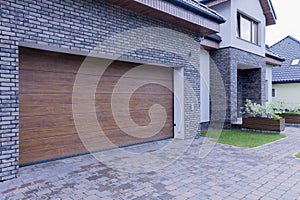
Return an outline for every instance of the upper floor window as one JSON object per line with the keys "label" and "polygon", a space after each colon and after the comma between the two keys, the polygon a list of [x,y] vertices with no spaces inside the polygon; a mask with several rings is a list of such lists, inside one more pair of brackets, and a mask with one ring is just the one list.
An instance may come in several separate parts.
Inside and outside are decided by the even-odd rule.
{"label": "upper floor window", "polygon": [[237,31],[238,37],[242,39],[258,45],[258,22],[240,13],[238,13],[237,16],[237,24],[238,22]]}

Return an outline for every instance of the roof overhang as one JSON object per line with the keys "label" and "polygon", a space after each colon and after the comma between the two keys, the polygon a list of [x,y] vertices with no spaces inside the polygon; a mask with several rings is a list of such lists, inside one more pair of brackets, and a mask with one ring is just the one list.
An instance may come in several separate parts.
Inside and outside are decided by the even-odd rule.
{"label": "roof overhang", "polygon": [[268,64],[274,66],[281,66],[283,62],[281,61],[279,61],[273,58],[267,57],[266,58],[266,64]]}
{"label": "roof overhang", "polygon": [[[277,20],[276,14],[273,6],[271,0],[259,0],[261,6],[263,10],[263,12],[266,18],[266,26],[272,25],[276,24],[276,20]],[[228,1],[230,0],[203,0],[202,3],[209,7],[211,7]]]}
{"label": "roof overhang", "polygon": [[223,3],[229,1],[227,0],[205,0],[201,2],[203,3],[207,6],[210,7]]}
{"label": "roof overhang", "polygon": [[205,38],[206,39],[203,39],[200,43],[201,46],[205,49],[209,51],[211,51],[219,49],[219,43]]}
{"label": "roof overhang", "polygon": [[216,33],[220,31],[220,24],[225,22],[225,19],[214,11],[201,4],[197,6],[187,2],[183,0],[137,0],[105,0],[108,2],[138,13],[152,17],[169,23],[198,33],[202,36]]}
{"label": "roof overhang", "polygon": [[203,48],[209,51],[211,51],[219,49],[219,45],[222,40],[223,39],[219,36],[215,34],[214,35],[210,35],[206,36],[202,39],[200,43]]}
{"label": "roof overhang", "polygon": [[285,60],[285,59],[275,55],[270,52],[266,52],[265,57],[266,55],[266,64],[272,65],[275,66],[281,66]]}
{"label": "roof overhang", "polygon": [[276,24],[276,20],[277,20],[276,14],[273,6],[271,0],[260,0],[260,3],[263,10],[264,14],[266,18],[266,26],[272,25]]}

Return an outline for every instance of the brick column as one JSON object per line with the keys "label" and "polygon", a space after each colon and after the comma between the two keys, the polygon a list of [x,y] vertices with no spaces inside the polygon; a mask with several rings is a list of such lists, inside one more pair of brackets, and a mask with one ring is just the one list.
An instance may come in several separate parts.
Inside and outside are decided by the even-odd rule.
{"label": "brick column", "polygon": [[10,179],[15,178],[18,171],[18,163],[19,141],[18,129],[19,125],[18,82],[18,47],[15,42],[12,42],[9,38],[14,36],[11,30],[6,28],[6,30],[2,30],[0,35],[1,39],[0,48],[0,119],[1,117],[0,126],[0,181],[2,181]]}

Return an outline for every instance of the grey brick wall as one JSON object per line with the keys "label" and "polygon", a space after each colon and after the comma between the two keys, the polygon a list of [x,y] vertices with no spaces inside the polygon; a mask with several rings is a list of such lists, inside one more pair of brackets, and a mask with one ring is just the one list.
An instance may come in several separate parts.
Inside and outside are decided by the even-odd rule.
{"label": "grey brick wall", "polygon": [[[217,72],[211,72],[211,96],[212,101],[211,104],[212,110],[211,117],[211,121],[219,121],[219,110],[226,109],[225,123],[229,125],[237,120],[240,111],[239,107],[244,104],[246,99],[250,99],[258,103],[265,102],[265,58],[242,50],[230,47],[217,50],[210,53],[212,60],[212,64],[215,64],[220,73],[222,77],[226,93],[224,96],[218,96],[221,89],[214,83],[215,77]],[[244,68],[240,65],[246,65],[253,69],[238,70],[238,68]],[[238,86],[238,81],[242,84],[239,88]]]}
{"label": "grey brick wall", "polygon": [[[196,40],[199,35],[135,13],[107,3],[103,0],[67,0],[63,1],[57,0],[0,0],[0,96],[0,115],[1,119],[0,126],[0,181],[7,180],[16,176],[18,168],[18,139],[19,135],[18,126],[18,113],[19,109],[18,94],[18,45],[22,42],[33,44],[42,45],[81,51],[88,52],[97,48],[101,53],[114,56],[129,46],[134,46],[146,41],[150,46],[154,47],[159,44],[164,47],[165,51],[153,48],[148,48],[128,52],[123,56],[135,60],[140,60],[158,63],[173,66],[185,66],[184,74],[186,79],[186,84],[192,86],[186,88],[185,93],[186,108],[185,117],[185,127],[186,137],[192,137],[199,128],[199,117],[200,109],[199,102],[200,86],[199,75],[193,66],[198,66],[199,58],[199,44]],[[194,38],[193,42],[185,37],[178,37],[178,34],[162,30],[150,32],[145,37],[145,32],[139,29],[156,27],[158,28],[162,27],[178,31],[190,38]],[[104,42],[111,37],[129,30],[136,30],[134,34],[126,34],[108,43]],[[190,105],[191,101],[195,103],[195,110],[191,112]],[[194,95],[194,91],[197,93],[197,98],[190,98]],[[192,87],[194,90],[187,90]],[[184,58],[185,54],[188,59]]]}
{"label": "grey brick wall", "polygon": [[265,83],[265,77],[260,76],[263,72],[264,68],[261,69],[255,69],[241,70],[239,74],[239,78],[241,79],[241,88],[242,88],[238,93],[238,108],[237,106],[238,113],[238,117],[242,117],[241,110],[240,108],[244,106],[246,102],[247,99],[251,99],[249,100],[259,103],[265,102],[266,98],[265,97],[266,92],[264,92],[265,88],[266,88]]}

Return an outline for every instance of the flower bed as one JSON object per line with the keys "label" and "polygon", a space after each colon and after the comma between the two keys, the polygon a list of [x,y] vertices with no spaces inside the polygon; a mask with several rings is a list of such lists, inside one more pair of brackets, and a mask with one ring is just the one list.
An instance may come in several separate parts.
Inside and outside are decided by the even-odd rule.
{"label": "flower bed", "polygon": [[279,133],[285,129],[285,119],[279,116],[275,111],[271,105],[267,104],[258,104],[250,100],[246,100],[246,103],[244,108],[242,109],[244,110],[243,115],[244,115],[243,120],[242,128],[245,129],[256,130],[274,133]]}
{"label": "flower bed", "polygon": [[300,124],[300,113],[283,113],[279,115],[283,118],[285,118],[285,122],[291,124]]}
{"label": "flower bed", "polygon": [[266,130],[280,133],[280,132],[285,130],[285,120],[284,118],[278,119],[259,118],[255,117],[250,117],[248,118],[243,118],[243,121],[242,128],[246,129],[261,130]]}

